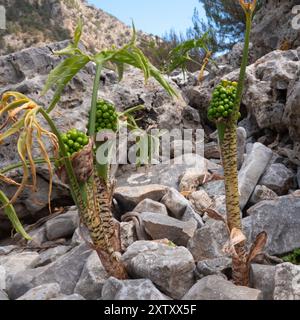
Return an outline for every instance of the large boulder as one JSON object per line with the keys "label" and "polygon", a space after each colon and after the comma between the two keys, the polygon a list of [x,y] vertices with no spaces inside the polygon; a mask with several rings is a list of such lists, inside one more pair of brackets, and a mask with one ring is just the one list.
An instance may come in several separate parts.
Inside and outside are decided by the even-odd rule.
{"label": "large boulder", "polygon": [[[21,221],[28,224],[32,223],[49,214],[48,204],[49,182],[49,176],[47,170],[39,168],[37,172],[37,182],[38,192],[32,192],[32,188],[25,188],[21,195],[14,204],[14,207]],[[70,195],[69,188],[60,182],[55,177],[54,181],[51,196],[52,203],[58,206],[65,206],[72,205],[73,201]],[[1,208],[0,211],[0,239],[10,234],[12,229],[12,225]],[[4,191],[8,198],[12,198],[16,191],[16,187],[11,185],[5,185],[0,182],[1,189]],[[19,181],[20,179],[20,172],[18,171],[10,175],[10,177]],[[7,155],[7,151],[2,153]]]}
{"label": "large boulder", "polygon": [[265,186],[270,189],[277,193],[278,195],[282,195],[287,194],[289,190],[293,188],[295,186],[295,182],[294,180],[295,176],[294,173],[282,164],[280,163],[275,163],[268,167],[268,168],[262,177],[259,183],[261,185]]}
{"label": "large boulder", "polygon": [[25,271],[18,272],[13,278],[7,289],[10,298],[15,299],[21,296],[34,287],[49,283],[59,283],[63,294],[69,295],[73,293],[76,285],[81,275],[86,259],[91,255],[91,249],[85,244],[75,247],[75,248],[52,263],[46,266]]}
{"label": "large boulder", "polygon": [[183,179],[189,178],[188,184],[192,180],[196,181],[202,179],[208,169],[218,169],[221,167],[197,154],[191,154],[189,153],[175,158],[171,160],[162,161],[162,162],[156,165],[148,166],[142,166],[137,168],[132,166],[124,166],[120,167],[117,173],[117,185],[121,187],[124,186],[128,186],[137,187],[152,184],[161,184],[173,188],[178,189]]}
{"label": "large boulder", "polygon": [[151,280],[162,292],[175,299],[179,299],[191,288],[194,283],[194,278],[195,262],[190,252],[185,247],[173,247],[158,243],[143,241],[137,241],[128,248],[122,259],[131,277],[139,279],[140,278],[146,278]]}
{"label": "large boulder", "polygon": [[292,48],[296,48],[300,46],[299,36],[300,34],[300,29],[293,28],[292,24],[293,18],[297,23],[296,13],[293,13],[293,7],[300,4],[298,0],[283,1],[275,0],[263,1],[262,7],[255,16],[254,23],[252,30],[252,39],[255,58],[259,58],[269,52],[280,48],[284,50]]}
{"label": "large boulder", "polygon": [[274,291],[275,287],[275,272],[276,267],[271,265],[266,265],[252,264],[251,267],[251,286],[261,291],[263,295],[263,299],[266,300],[273,300]]}
{"label": "large boulder", "polygon": [[166,238],[178,245],[186,246],[188,241],[192,238],[197,228],[197,224],[195,220],[192,219],[189,221],[184,222],[165,215],[158,215],[154,213],[146,213],[146,212],[141,215],[144,225],[146,232],[150,235],[153,240],[157,240]]}
{"label": "large boulder", "polygon": [[53,219],[51,219],[46,222],[46,233],[47,237],[50,241],[62,238],[67,238],[72,236],[76,229],[79,223],[79,216],[78,211],[69,211],[66,213],[58,216]]}
{"label": "large boulder", "polygon": [[164,204],[154,201],[150,199],[145,199],[136,206],[133,211],[138,213],[149,212],[156,213],[164,215],[168,215],[168,212]]}
{"label": "large boulder", "polygon": [[[28,252],[14,253],[14,252],[8,255],[0,256],[0,264],[2,267],[2,284],[3,288],[8,287],[14,278],[18,273],[21,273],[36,267],[40,260],[40,255],[36,252]],[[5,278],[5,283],[4,281]]]}
{"label": "large boulder", "polygon": [[249,287],[236,286],[231,282],[227,280],[220,276],[212,275],[204,278],[198,281],[183,298],[183,300],[261,300],[262,296],[261,291],[255,289],[247,288]]}
{"label": "large boulder", "polygon": [[276,266],[275,281],[274,300],[300,300],[300,266],[297,266],[290,263],[284,263]]}
{"label": "large boulder", "polygon": [[167,192],[168,188],[162,185],[155,185],[157,184],[151,185],[135,187],[120,187],[115,190],[114,196],[117,201],[122,209],[129,211],[133,210],[140,202],[146,199],[150,199],[154,201],[160,201]]}
{"label": "large boulder", "polygon": [[300,142],[300,131],[299,127],[300,121],[300,92],[300,72],[298,72],[297,76],[294,81],[291,82],[288,88],[287,97],[287,102],[285,110],[283,117],[283,120],[287,127],[288,127],[290,135],[295,141]]}
{"label": "large boulder", "polygon": [[300,224],[300,197],[292,195],[290,196],[286,196],[280,197],[274,200],[263,201],[252,207],[248,210],[249,218],[251,222],[251,237],[252,242],[261,231],[266,231],[268,235],[268,241],[265,249],[269,254],[278,255],[288,253],[300,247],[300,236],[299,232]]}
{"label": "large boulder", "polygon": [[268,165],[273,155],[272,150],[259,143],[255,143],[250,154],[248,154],[246,159],[239,173],[239,189],[241,197],[240,198],[240,203],[241,209],[244,209],[248,202],[256,186]]}
{"label": "large boulder", "polygon": [[60,295],[60,288],[59,284],[55,283],[48,283],[50,284],[46,284],[38,286],[34,288],[33,288],[17,299],[18,300],[49,300],[53,298],[55,298]]}
{"label": "large boulder", "polygon": [[167,296],[161,293],[154,285],[150,280],[146,279],[131,280],[127,280],[121,281],[114,278],[109,278],[104,284],[103,288],[102,293],[103,300],[160,300],[171,300]]}
{"label": "large boulder", "polygon": [[96,252],[94,250],[86,261],[79,279],[76,285],[74,292],[80,295],[89,300],[97,300],[101,298],[101,294],[103,285],[109,276],[106,271],[102,265]]}
{"label": "large boulder", "polygon": [[219,258],[225,256],[223,249],[225,245],[228,240],[228,232],[224,223],[219,221],[209,220],[204,226],[196,231],[194,235],[189,241],[187,247],[192,254],[196,262],[209,259]]}
{"label": "large boulder", "polygon": [[254,205],[262,201],[267,200],[273,200],[277,198],[278,196],[275,192],[265,186],[261,185],[257,185],[250,199],[249,203],[252,205]]}

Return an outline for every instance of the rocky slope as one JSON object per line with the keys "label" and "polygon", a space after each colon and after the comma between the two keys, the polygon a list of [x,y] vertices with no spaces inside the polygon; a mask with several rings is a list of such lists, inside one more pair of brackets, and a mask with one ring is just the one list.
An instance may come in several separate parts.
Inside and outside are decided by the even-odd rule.
{"label": "rocky slope", "polygon": [[120,46],[129,40],[132,32],[129,27],[116,18],[105,12],[90,5],[84,0],[21,0],[0,0],[0,4],[5,6],[7,14],[7,28],[6,32],[1,31],[0,51],[0,55],[34,46],[38,46],[55,41],[65,40],[70,38],[74,31],[79,17],[83,18],[84,27],[82,40],[89,50],[92,51],[110,47],[113,45]]}
{"label": "rocky slope", "polygon": [[[188,154],[186,163],[180,166],[173,164],[134,169],[130,166],[122,166],[117,174],[118,182],[115,198],[117,206],[116,219],[129,212],[125,222],[120,222],[122,233],[123,258],[131,277],[145,280],[130,280],[122,282],[107,276],[95,254],[87,249],[78,231],[78,214],[75,207],[66,208],[64,212],[31,231],[34,241],[28,244],[28,249],[20,251],[18,242],[6,239],[0,247],[0,291],[2,299],[208,299],[299,299],[299,287],[293,285],[300,273],[299,267],[274,258],[267,260],[262,259],[252,266],[252,289],[233,286],[230,281],[230,259],[221,251],[228,237],[224,225],[200,214],[203,209],[210,205],[226,216],[224,181],[211,181],[201,185],[205,173],[222,173],[218,148],[213,126],[205,117],[210,93],[219,78],[209,74],[200,86],[196,83],[197,74],[190,74],[184,79],[181,74],[173,75],[170,80],[185,100],[172,100],[152,81],[144,86],[142,74],[129,69],[123,82],[118,83],[115,73],[108,71],[103,73],[99,96],[112,100],[119,110],[139,104],[145,104],[144,127],[155,123],[160,128],[205,128],[205,159]],[[243,118],[239,125],[239,137],[241,206],[245,231],[250,241],[262,230],[268,231],[269,240],[266,249],[266,254],[280,256],[300,247],[299,229],[300,206],[299,181],[296,176],[299,171],[299,112],[298,101],[295,97],[298,91],[300,58],[299,50],[273,51],[247,68],[247,88],[243,100]],[[51,55],[51,49],[62,47],[67,43],[57,43],[46,47],[28,49],[0,58],[1,82],[1,93],[7,90],[18,90],[46,104],[50,96],[40,98],[39,94],[48,73],[58,61]],[[92,82],[93,65],[89,65],[67,87],[54,117],[60,128],[75,126],[82,129],[86,125]],[[32,223],[47,214],[47,175],[41,167],[39,174],[39,193],[24,193],[16,205],[17,210],[25,224]],[[52,199],[56,206],[66,206],[68,190],[56,180]],[[0,148],[1,163],[6,164],[15,160],[12,141]],[[187,200],[179,192],[196,181],[200,184]],[[2,212],[0,223],[2,235],[9,231],[10,227]],[[151,242],[163,238],[171,239],[178,247],[171,247],[163,242]],[[229,79],[237,79],[237,70],[225,75]],[[137,228],[145,230],[146,238],[141,238]],[[134,218],[138,214],[141,225],[137,226]],[[10,195],[14,190],[6,188]],[[37,246],[45,249],[29,249]]]}

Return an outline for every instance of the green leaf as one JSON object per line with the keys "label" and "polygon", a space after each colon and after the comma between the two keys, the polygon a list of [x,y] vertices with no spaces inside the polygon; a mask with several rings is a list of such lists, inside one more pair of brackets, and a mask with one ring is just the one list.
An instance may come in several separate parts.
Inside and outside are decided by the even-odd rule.
{"label": "green leaf", "polygon": [[20,234],[27,240],[32,240],[32,238],[27,234],[22,225],[15,211],[14,207],[10,204],[9,200],[4,193],[0,190],[0,202],[3,204],[4,208],[4,212],[7,216],[11,222],[15,230]]}
{"label": "green leaf", "polygon": [[55,86],[55,92],[48,110],[46,112],[50,112],[55,106],[59,100],[63,91],[65,87],[70,81],[90,60],[88,56],[80,54],[82,55],[78,55],[72,56],[66,59],[58,65],[55,69],[51,71],[48,77],[47,81],[43,90],[42,95],[49,91],[49,89]]}
{"label": "green leaf", "polygon": [[58,51],[54,51],[54,54],[58,56],[71,56],[79,53],[80,55],[80,50],[72,44],[70,44],[65,48],[63,49]]}
{"label": "green leaf", "polygon": [[103,51],[97,54],[93,57],[93,61],[98,65],[104,65],[104,64],[112,59],[116,53],[116,51],[115,51],[109,50],[111,51]]}
{"label": "green leaf", "polygon": [[167,91],[169,95],[174,96],[178,96],[175,90],[169,83],[165,77],[160,72],[157,68],[153,66],[140,49],[136,48],[132,50],[132,47],[128,47],[120,50],[111,58],[111,62],[115,64],[121,63],[129,65],[141,70],[144,74],[146,80],[151,77],[154,77],[159,84]]}
{"label": "green leaf", "polygon": [[133,20],[132,23],[132,30],[133,28],[132,38],[130,43],[131,45],[135,45],[137,40],[137,35],[135,25]]}
{"label": "green leaf", "polygon": [[116,64],[118,75],[119,82],[123,79],[124,73],[124,64],[122,63],[117,62],[114,64]]}
{"label": "green leaf", "polygon": [[78,47],[79,42],[82,34],[83,24],[83,23],[82,19],[79,19],[78,22],[75,32],[73,40],[75,46]]}
{"label": "green leaf", "polygon": [[206,52],[210,51],[209,50],[208,47],[211,41],[209,34],[209,32],[205,32],[202,37],[198,39],[191,39],[184,42],[180,44],[170,52],[168,60],[170,61],[169,65],[167,67],[168,73],[170,73],[176,69],[181,67],[185,72],[187,62],[191,61],[195,61],[189,55],[192,50],[197,49],[202,49]]}
{"label": "green leaf", "polygon": [[217,123],[217,128],[219,139],[220,144],[222,144],[224,140],[225,131],[226,127],[226,124],[224,123]]}

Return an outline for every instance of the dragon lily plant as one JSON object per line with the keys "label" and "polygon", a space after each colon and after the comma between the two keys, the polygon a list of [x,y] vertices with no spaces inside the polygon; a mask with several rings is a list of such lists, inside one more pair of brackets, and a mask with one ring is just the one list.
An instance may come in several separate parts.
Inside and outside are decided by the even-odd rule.
{"label": "dragon lily plant", "polygon": [[250,264],[257,255],[260,254],[267,241],[267,236],[265,232],[260,233],[248,253],[246,246],[246,238],[243,232],[240,209],[238,179],[237,152],[237,122],[240,116],[240,107],[242,98],[248,60],[250,36],[253,16],[256,6],[256,1],[249,1],[239,0],[240,4],[245,12],[246,20],[246,32],[242,63],[238,83],[225,80],[214,90],[213,97],[208,113],[208,118],[216,123],[218,131],[224,173],[226,196],[227,221],[217,213],[209,210],[208,214],[213,218],[223,221],[226,225],[230,235],[230,239],[224,250],[232,256],[233,266],[233,280],[236,285],[249,286],[249,280]]}
{"label": "dragon lily plant", "polygon": [[[11,126],[4,133],[0,133],[0,142],[14,134],[19,134],[17,148],[21,163],[12,165],[0,171],[0,178],[3,182],[18,185],[18,190],[10,201],[1,190],[0,199],[8,216],[17,232],[21,233],[26,239],[30,238],[22,227],[12,205],[23,189],[28,187],[28,179],[31,172],[33,182],[31,187],[36,191],[36,165],[40,163],[47,163],[50,175],[49,208],[53,170],[50,162],[55,162],[56,172],[63,182],[68,184],[74,201],[78,208],[81,221],[88,230],[92,241],[91,246],[96,250],[103,265],[109,274],[120,279],[127,279],[127,273],[120,259],[120,240],[118,226],[113,218],[111,207],[114,184],[113,178],[110,176],[109,163],[99,165],[96,160],[96,149],[102,142],[96,142],[96,134],[103,129],[109,129],[114,132],[118,130],[118,123],[127,118],[129,127],[135,129],[136,123],[131,113],[141,108],[135,107],[122,113],[116,113],[114,106],[105,101],[98,100],[98,93],[101,73],[104,67],[114,68],[118,73],[121,82],[124,72],[124,67],[128,65],[141,70],[144,75],[146,81],[152,76],[172,97],[177,95],[175,91],[164,77],[149,61],[136,45],[136,33],[133,25],[133,36],[130,43],[119,49],[104,50],[94,55],[89,55],[78,47],[82,31],[82,22],[80,21],[76,29],[73,40],[65,49],[55,52],[54,55],[66,57],[57,67],[50,72],[42,94],[46,93],[54,87],[54,94],[47,110],[40,106],[36,102],[17,92],[8,92],[3,95],[0,104],[0,115],[5,115],[7,119],[1,129]],[[65,87],[81,69],[91,62],[96,66],[87,133],[73,129],[65,133],[60,132],[51,118],[51,113],[55,108]],[[8,178],[5,173],[21,166],[23,170],[23,177],[20,184]],[[41,159],[34,159],[32,155],[32,148],[35,141],[39,145],[42,157]],[[53,158],[50,158],[41,136],[47,137],[53,147]],[[45,119],[49,127],[49,131],[42,127],[40,118]]]}

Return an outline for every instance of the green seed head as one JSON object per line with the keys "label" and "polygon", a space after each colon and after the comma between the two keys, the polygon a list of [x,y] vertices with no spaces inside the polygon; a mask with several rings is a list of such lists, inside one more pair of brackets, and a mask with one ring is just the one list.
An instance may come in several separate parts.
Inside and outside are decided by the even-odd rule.
{"label": "green seed head", "polygon": [[233,108],[237,90],[237,83],[226,80],[222,80],[221,83],[217,86],[212,95],[212,100],[209,107],[208,112],[208,118],[213,121],[216,120],[227,119],[232,113]]}
{"label": "green seed head", "polygon": [[[72,156],[75,153],[81,150],[85,146],[89,143],[89,139],[87,135],[83,132],[80,131],[76,129],[72,129],[67,132],[68,133],[62,134],[62,138],[67,154],[68,157]],[[60,156],[63,156],[62,152]]]}
{"label": "green seed head", "polygon": [[104,129],[110,129],[116,132],[117,131],[118,123],[118,115],[116,111],[115,106],[108,102],[104,100],[99,100],[97,103],[96,124],[96,131],[98,132]]}

